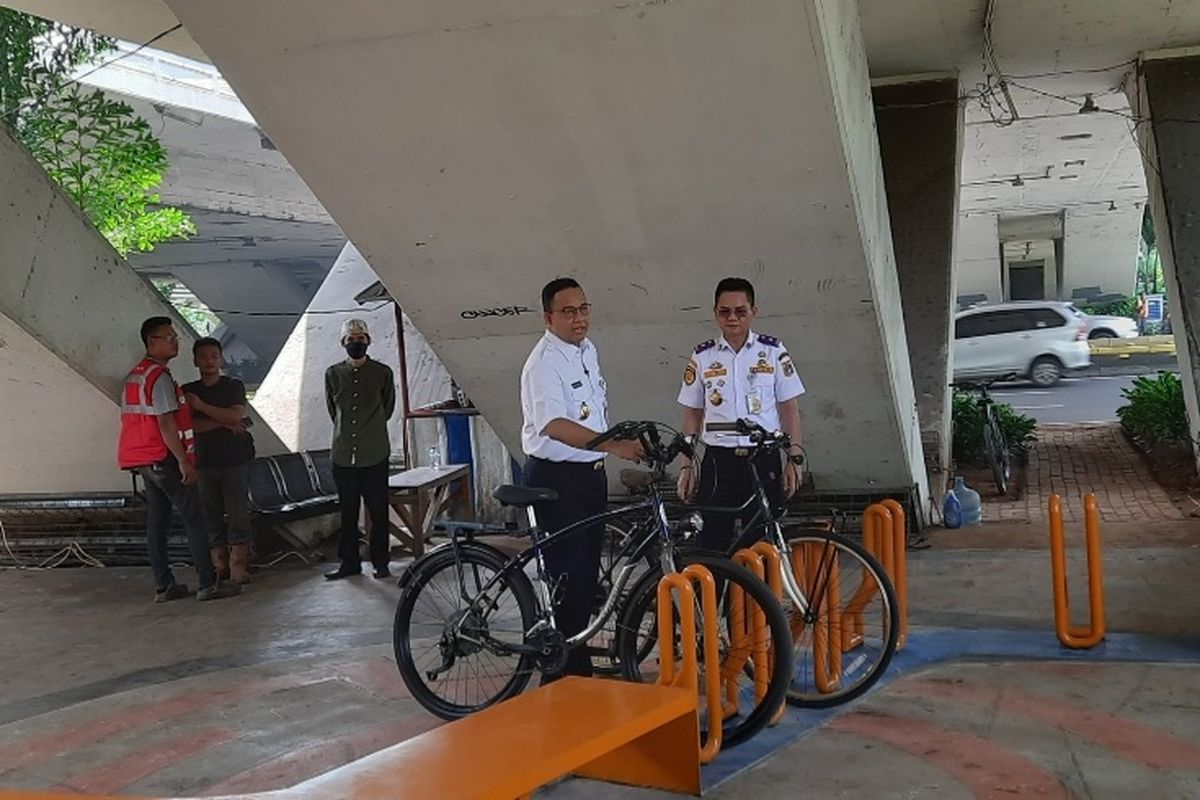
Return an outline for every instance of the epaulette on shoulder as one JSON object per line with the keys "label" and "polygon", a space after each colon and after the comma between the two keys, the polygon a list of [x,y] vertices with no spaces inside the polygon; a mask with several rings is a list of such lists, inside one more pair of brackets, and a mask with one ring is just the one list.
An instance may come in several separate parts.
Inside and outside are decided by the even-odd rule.
{"label": "epaulette on shoulder", "polygon": [[758,343],[768,346],[776,347],[780,346],[780,340],[776,337],[763,334],[759,334],[757,338]]}
{"label": "epaulette on shoulder", "polygon": [[700,343],[695,347],[694,352],[695,354],[699,354],[715,346],[715,339],[711,339]]}

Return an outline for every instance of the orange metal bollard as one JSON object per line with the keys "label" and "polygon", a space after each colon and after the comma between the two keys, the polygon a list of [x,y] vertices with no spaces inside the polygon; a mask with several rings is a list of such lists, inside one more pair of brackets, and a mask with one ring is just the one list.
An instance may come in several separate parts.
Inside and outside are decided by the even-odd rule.
{"label": "orange metal bollard", "polygon": [[902,649],[906,643],[908,630],[907,575],[906,568],[907,526],[906,517],[902,504],[891,498],[881,501],[881,504],[890,510],[892,516],[893,568],[889,575],[892,581],[897,603],[898,632],[897,650]]}
{"label": "orange metal bollard", "polygon": [[1049,501],[1052,576],[1054,598],[1055,627],[1058,639],[1066,647],[1074,649],[1092,648],[1106,637],[1106,616],[1103,591],[1103,572],[1099,534],[1099,512],[1094,495],[1089,493],[1084,498],[1085,514],[1086,558],[1088,578],[1089,626],[1074,626],[1070,624],[1070,616],[1066,570],[1065,541],[1063,529],[1061,498],[1053,494]]}
{"label": "orange metal bollard", "polygon": [[[699,669],[697,661],[694,585],[700,588],[704,646],[705,696],[709,722],[707,740],[700,745],[700,763],[710,763],[720,751],[723,733],[722,728],[724,717],[721,699],[721,679],[717,627],[716,584],[711,573],[700,565],[690,565],[681,572],[665,575],[658,585],[660,672],[658,684],[699,690]],[[674,654],[674,644],[672,591],[677,593],[680,612],[680,645],[682,653],[681,665],[676,669]]]}

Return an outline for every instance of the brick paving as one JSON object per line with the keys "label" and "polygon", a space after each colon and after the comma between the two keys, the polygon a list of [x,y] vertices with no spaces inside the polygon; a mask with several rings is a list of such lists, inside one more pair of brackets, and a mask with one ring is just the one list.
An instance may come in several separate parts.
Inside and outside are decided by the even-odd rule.
{"label": "brick paving", "polygon": [[1064,501],[1064,521],[1083,521],[1083,495],[1092,491],[1096,496],[1102,520],[1116,522],[1148,522],[1185,519],[1154,479],[1145,463],[1124,437],[1118,423],[1073,423],[1068,424],[1043,424],[1038,427],[1038,440],[1030,455],[1025,492],[1019,500],[986,499],[985,518],[991,520],[1037,522],[1047,519],[1047,503],[1051,494],[1058,494]]}

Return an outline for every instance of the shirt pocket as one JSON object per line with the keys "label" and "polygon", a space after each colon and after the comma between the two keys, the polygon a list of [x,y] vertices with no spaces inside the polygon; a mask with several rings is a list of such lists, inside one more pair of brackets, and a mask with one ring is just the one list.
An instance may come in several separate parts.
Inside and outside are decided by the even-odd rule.
{"label": "shirt pocket", "polygon": [[567,394],[568,400],[577,407],[582,403],[592,400],[595,394],[592,386],[586,379],[585,381],[573,383],[568,386]]}
{"label": "shirt pocket", "polygon": [[764,403],[770,402],[774,402],[776,391],[776,375],[772,373],[756,373],[755,378],[752,384],[752,388],[758,391],[760,397]]}
{"label": "shirt pocket", "polygon": [[589,381],[585,380],[571,383],[567,389],[568,407],[573,419],[577,421],[586,419],[599,410],[599,405],[594,388]]}

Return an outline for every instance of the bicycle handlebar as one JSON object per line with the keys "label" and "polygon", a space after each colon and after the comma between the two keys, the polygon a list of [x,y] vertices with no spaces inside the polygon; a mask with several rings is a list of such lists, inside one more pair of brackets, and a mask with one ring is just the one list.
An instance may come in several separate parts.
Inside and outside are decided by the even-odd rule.
{"label": "bicycle handlebar", "polygon": [[785,449],[790,447],[790,437],[784,431],[769,431],[758,424],[746,419],[740,418],[733,422],[714,422],[705,424],[705,431],[715,433],[735,433],[739,435],[749,437],[754,445],[763,450]]}
{"label": "bicycle handlebar", "polygon": [[[653,421],[630,421],[620,422],[587,443],[586,449],[596,449],[601,445],[612,440],[638,440],[642,445],[645,460],[650,467],[656,471],[661,472],[681,453],[692,459],[695,455],[693,446],[680,434],[669,427]],[[671,439],[664,443],[659,429],[671,432]]]}

